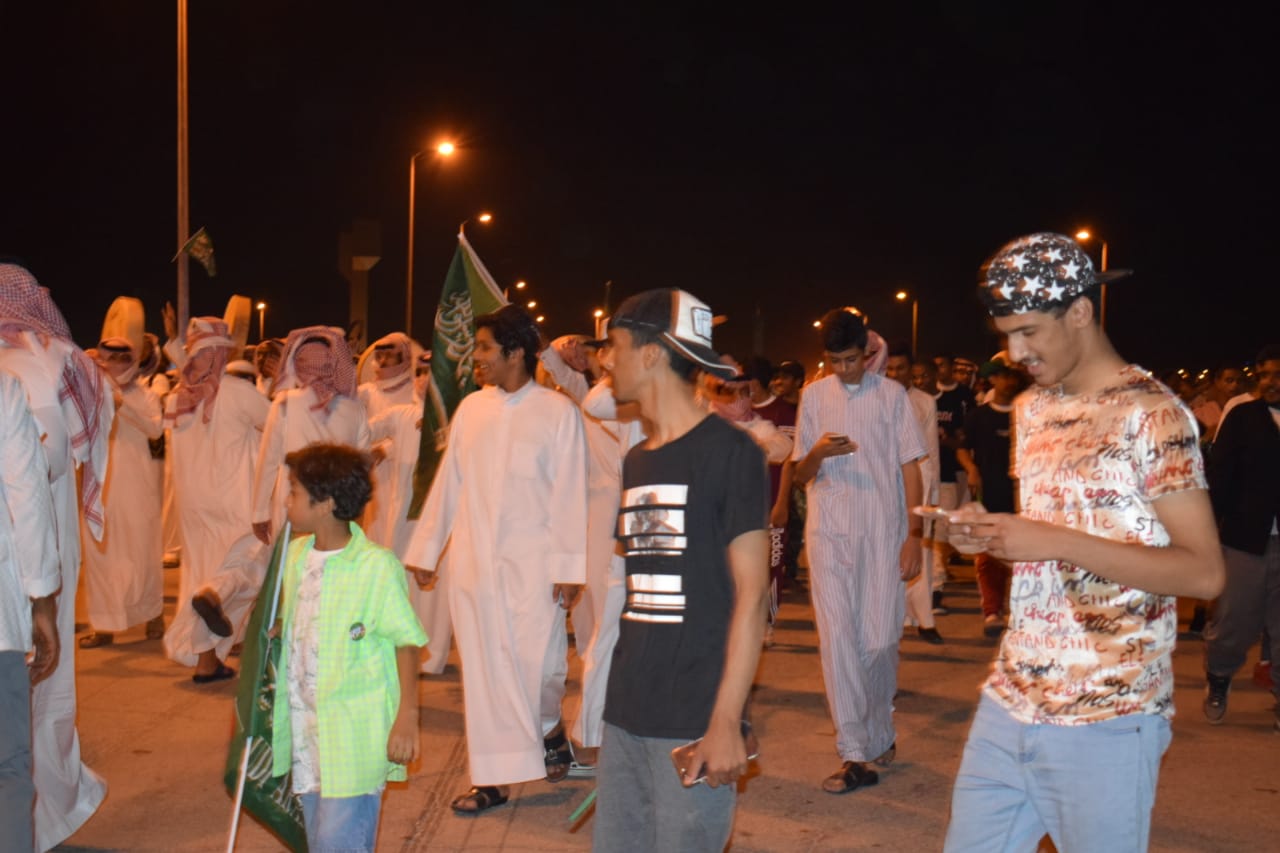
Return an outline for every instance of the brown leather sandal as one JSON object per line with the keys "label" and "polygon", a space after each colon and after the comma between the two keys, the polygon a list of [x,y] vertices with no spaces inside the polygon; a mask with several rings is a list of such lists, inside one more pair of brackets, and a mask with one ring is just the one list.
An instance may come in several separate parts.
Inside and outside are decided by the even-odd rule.
{"label": "brown leather sandal", "polygon": [[558,726],[556,731],[544,738],[544,760],[546,771],[546,781],[553,783],[560,782],[569,775],[573,762],[573,753],[562,726]]}
{"label": "brown leather sandal", "polygon": [[864,763],[852,761],[845,761],[841,769],[824,780],[822,787],[827,793],[836,794],[844,794],[855,790],[860,787],[875,785],[878,781],[878,774]]}
{"label": "brown leather sandal", "polygon": [[456,797],[449,803],[455,813],[467,815],[474,815],[507,803],[510,797],[501,793],[497,786],[472,786],[470,790]]}

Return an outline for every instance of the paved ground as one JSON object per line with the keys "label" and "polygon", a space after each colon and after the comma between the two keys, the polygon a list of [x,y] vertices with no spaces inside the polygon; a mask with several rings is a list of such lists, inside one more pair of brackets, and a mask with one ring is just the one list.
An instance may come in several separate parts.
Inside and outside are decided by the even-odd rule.
{"label": "paved ground", "polygon": [[[732,844],[734,851],[938,850],[944,835],[951,784],[977,697],[976,688],[992,656],[995,642],[981,637],[976,588],[963,575],[947,589],[953,612],[938,619],[946,645],[927,646],[911,633],[903,643],[897,714],[898,760],[875,787],[838,797],[821,792],[818,783],[838,765],[823,696],[811,607],[801,593],[783,604],[776,645],[765,654],[754,698],[754,718],[763,748],[756,774],[744,783]],[[220,782],[231,718],[234,681],[204,688],[191,684],[188,672],[162,658],[159,641],[146,641],[139,630],[118,637],[116,646],[79,652],[80,729],[85,760],[108,779],[111,792],[99,812],[60,851],[207,851],[225,849],[231,804]],[[1272,700],[1243,674],[1235,682],[1225,726],[1209,727],[1201,716],[1200,640],[1185,639],[1175,660],[1178,715],[1173,744],[1163,764],[1151,848],[1160,851],[1274,851],[1280,830],[1280,736],[1272,733]],[[589,780],[517,785],[513,803],[476,818],[454,816],[447,800],[467,787],[460,682],[455,660],[443,676],[421,680],[423,758],[407,783],[388,791],[383,812],[379,851],[570,851],[590,849],[591,817],[574,830],[566,819],[593,787]],[[247,816],[241,823],[237,850],[274,851],[283,847]],[[176,591],[176,572],[166,571],[168,592]]]}

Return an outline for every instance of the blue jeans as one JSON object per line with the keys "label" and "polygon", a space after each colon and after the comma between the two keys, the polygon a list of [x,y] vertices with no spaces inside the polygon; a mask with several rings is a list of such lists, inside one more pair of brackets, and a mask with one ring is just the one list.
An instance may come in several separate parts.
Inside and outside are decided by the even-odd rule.
{"label": "blue jeans", "polygon": [[32,774],[31,685],[25,655],[22,651],[4,650],[0,652],[0,722],[0,851],[30,851],[34,848],[33,833],[33,810],[35,792]]}
{"label": "blue jeans", "polygon": [[303,808],[306,836],[310,853],[341,853],[345,851],[361,851],[368,853],[374,851],[380,813],[382,792],[351,797],[329,798],[313,792],[299,795]]}
{"label": "blue jeans", "polygon": [[1060,853],[1113,853],[1146,851],[1160,761],[1171,740],[1170,722],[1160,716],[1135,714],[1086,725],[1066,726],[1021,723],[984,693],[972,724],[955,784],[944,850],[948,853],[963,851],[1035,851],[1040,838],[1047,832]]}

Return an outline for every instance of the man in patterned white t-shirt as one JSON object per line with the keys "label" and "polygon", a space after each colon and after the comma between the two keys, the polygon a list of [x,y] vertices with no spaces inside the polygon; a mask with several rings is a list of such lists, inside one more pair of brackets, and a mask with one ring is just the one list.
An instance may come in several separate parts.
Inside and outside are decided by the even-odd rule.
{"label": "man in patterned white t-shirt", "polygon": [[998,329],[1008,337],[1008,355],[1026,366],[1036,385],[1015,401],[1013,472],[1018,484],[1018,514],[989,513],[970,506],[952,514],[952,540],[1013,563],[1010,622],[975,716],[956,781],[945,850],[1033,850],[1046,832],[1059,850],[1146,851],[1160,760],[1169,743],[1173,695],[1172,652],[1177,631],[1175,595],[1213,599],[1222,587],[1224,572],[1193,417],[1179,399],[1144,370],[1118,356],[1098,321],[1099,284],[1122,273],[1095,273],[1090,258],[1069,236],[1040,232],[1008,243],[983,265],[979,292]]}

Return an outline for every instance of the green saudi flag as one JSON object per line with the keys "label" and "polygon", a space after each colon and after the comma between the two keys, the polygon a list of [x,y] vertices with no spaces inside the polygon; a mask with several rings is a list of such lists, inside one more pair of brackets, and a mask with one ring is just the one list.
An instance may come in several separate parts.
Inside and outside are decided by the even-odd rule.
{"label": "green saudi flag", "polygon": [[425,402],[418,459],[414,474],[413,493],[407,518],[418,519],[437,469],[447,436],[447,424],[464,396],[476,389],[472,373],[472,356],[475,338],[475,317],[496,310],[508,302],[461,231],[458,235],[458,245],[446,276],[435,319],[432,347],[431,377]]}

